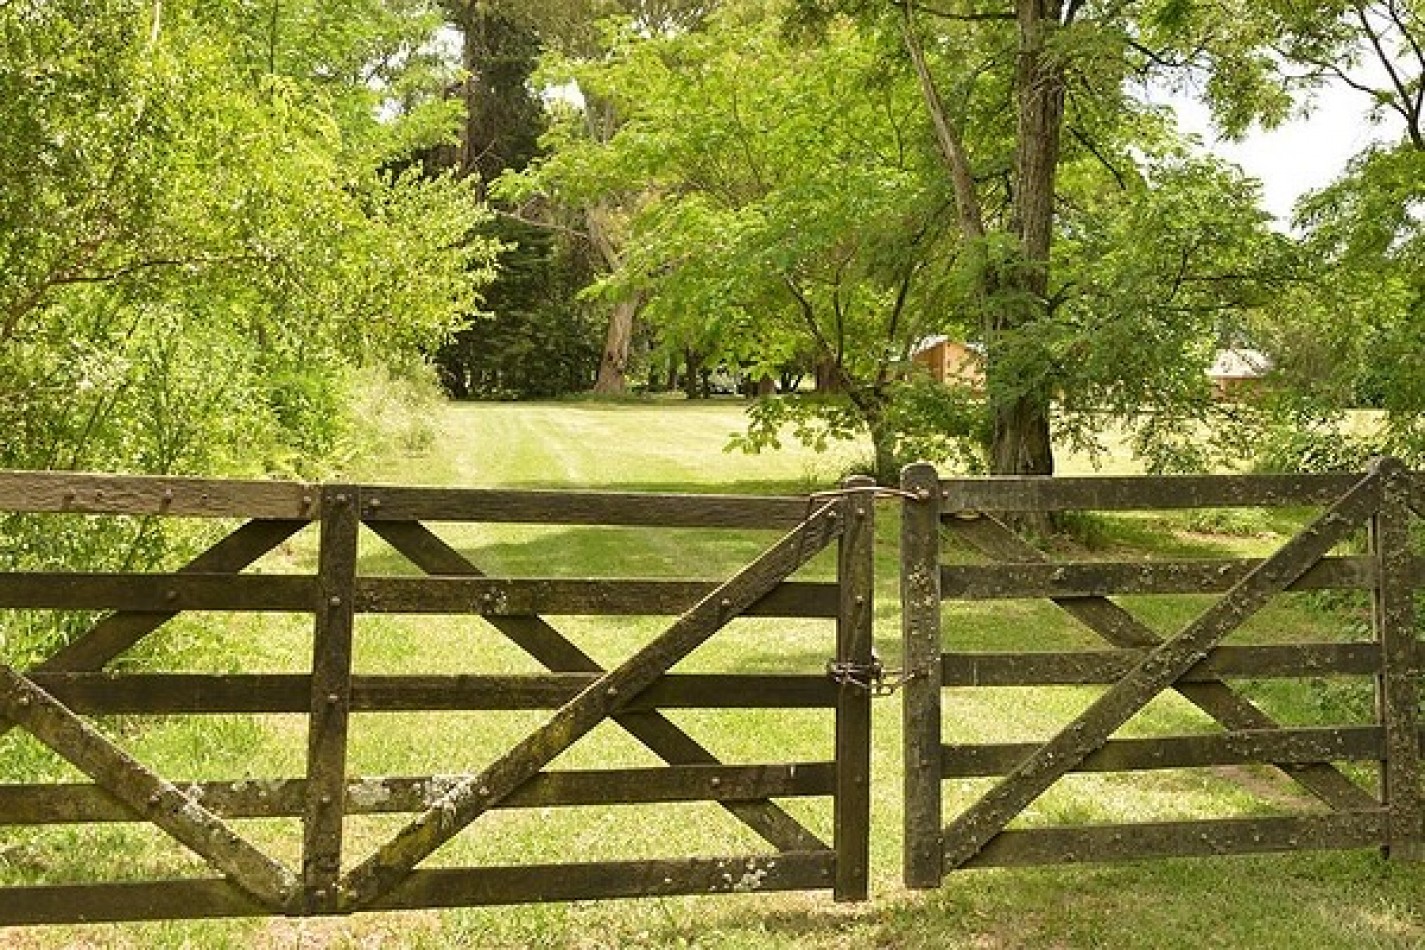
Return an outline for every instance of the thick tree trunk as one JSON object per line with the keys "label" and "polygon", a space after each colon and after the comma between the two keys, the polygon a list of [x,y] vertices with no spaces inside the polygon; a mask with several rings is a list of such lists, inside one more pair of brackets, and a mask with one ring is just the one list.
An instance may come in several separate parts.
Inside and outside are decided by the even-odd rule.
{"label": "thick tree trunk", "polygon": [[627,392],[627,368],[635,319],[638,309],[637,301],[620,301],[613,306],[602,357],[593,391],[598,394],[621,394]]}
{"label": "thick tree trunk", "polygon": [[[593,392],[606,395],[624,394],[627,390],[627,370],[635,321],[641,306],[641,299],[616,301],[611,313],[603,352]],[[609,213],[605,207],[598,206],[589,210],[587,217],[588,233],[604,267],[612,273],[620,265],[620,255],[610,232]]]}
{"label": "thick tree trunk", "polygon": [[[1066,81],[1063,66],[1049,55],[1046,44],[1062,15],[1063,0],[1016,0],[1019,35],[1019,49],[1015,83],[1018,112],[1012,229],[1019,239],[1023,265],[1005,279],[1012,296],[1026,303],[1007,312],[997,307],[990,339],[1042,315],[1048,305],[1050,254],[1053,236],[1055,187],[1064,115]],[[1050,411],[1053,394],[1046,382],[1024,392],[1023,381],[1017,381],[1017,394],[994,408],[992,444],[989,451],[992,475],[1053,475],[1054,463],[1050,434]]]}

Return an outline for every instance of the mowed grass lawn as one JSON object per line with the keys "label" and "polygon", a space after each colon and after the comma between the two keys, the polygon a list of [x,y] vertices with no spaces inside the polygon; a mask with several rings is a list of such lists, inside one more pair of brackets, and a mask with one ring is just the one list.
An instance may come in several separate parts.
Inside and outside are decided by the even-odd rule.
{"label": "mowed grass lawn", "polygon": [[[704,947],[708,948],[1013,947],[1425,947],[1425,871],[1369,852],[1205,859],[952,874],[938,892],[912,893],[900,887],[900,728],[897,700],[876,704],[872,901],[838,906],[825,894],[729,895],[485,908],[304,921],[256,920],[0,930],[0,947]],[[434,449],[419,457],[390,459],[354,474],[364,481],[490,487],[800,493],[830,488],[866,449],[856,445],[827,457],[792,448],[751,458],[721,451],[741,422],[739,403],[479,404],[444,408]],[[427,862],[427,866],[600,860],[762,852],[766,847],[713,805],[498,811],[484,816]],[[775,532],[446,525],[439,532],[486,572],[511,576],[726,577],[776,538]],[[1035,803],[1017,825],[1288,813],[1313,807],[1292,784],[1264,768],[1072,776]],[[273,778],[301,774],[305,749],[305,716],[118,720],[103,725],[135,755],[176,780]],[[353,719],[350,752],[352,774],[456,773],[477,770],[544,719],[541,713],[362,714]],[[11,884],[201,874],[197,862],[142,825],[0,831],[0,881]],[[365,673],[536,672],[538,667],[481,621],[457,618],[359,617],[355,667]],[[1267,551],[1290,535],[1293,519],[1237,512],[1099,519],[1081,527],[1083,542],[1055,542],[1067,555],[1081,557],[1219,556]],[[302,672],[310,662],[311,625],[300,617],[184,617],[150,639],[142,662],[152,669]],[[727,762],[829,759],[833,724],[824,712],[671,711],[670,716]],[[947,690],[944,730],[951,741],[1014,741],[1049,736],[1097,695],[1096,689]],[[679,671],[819,672],[834,651],[829,621],[738,620],[678,667]],[[1092,647],[1096,638],[1044,603],[1009,602],[991,606],[945,606],[946,644],[965,649]],[[1291,595],[1250,623],[1232,642],[1360,638],[1366,603],[1346,597]],[[1360,721],[1370,713],[1370,690],[1360,681],[1239,683],[1278,718],[1300,724]],[[553,624],[601,662],[614,665],[667,626],[667,618],[551,618]],[[877,634],[888,661],[898,654],[895,508],[879,508]],[[616,729],[601,727],[556,760],[553,769],[652,765],[654,758]],[[1164,696],[1124,727],[1125,736],[1208,731],[1211,725],[1187,703]],[[35,745],[13,735],[0,740],[9,769],[40,781],[77,778]],[[1166,633],[1203,608],[1203,598],[1136,598],[1127,605]],[[300,829],[296,821],[241,822],[242,829],[291,866],[298,861]],[[404,818],[357,818],[347,824],[346,863],[360,860]],[[272,573],[311,569],[314,544],[310,530],[257,567]],[[362,539],[361,570],[371,575],[414,571],[369,535]],[[829,804],[813,799],[784,804],[823,838],[832,831]],[[947,807],[964,807],[985,782],[946,782]],[[806,568],[807,576],[828,577],[834,567],[825,555]]]}

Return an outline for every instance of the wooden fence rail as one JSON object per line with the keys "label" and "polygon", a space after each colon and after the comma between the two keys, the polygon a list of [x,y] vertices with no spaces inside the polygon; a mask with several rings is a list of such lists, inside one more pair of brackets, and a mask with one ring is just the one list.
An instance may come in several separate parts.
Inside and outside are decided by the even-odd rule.
{"label": "wooden fence rail", "polygon": [[[199,856],[219,877],[0,887],[0,925],[266,914],[313,915],[369,910],[744,890],[829,889],[841,900],[866,897],[869,847],[869,692],[818,670],[796,673],[672,673],[675,663],[741,616],[828,620],[826,656],[834,668],[869,666],[871,649],[873,505],[863,485],[820,499],[578,492],[464,490],[0,472],[0,514],[236,518],[241,525],[178,571],[158,573],[13,572],[0,574],[0,610],[105,611],[89,631],[26,671],[0,666],[0,732],[19,727],[88,776],[92,783],[0,785],[0,824],[15,826],[103,822],[150,822]],[[421,861],[488,810],[695,801],[715,802],[767,843],[768,851],[749,855],[508,867],[420,868]],[[447,521],[576,526],[766,530],[782,533],[756,559],[724,581],[491,577],[427,526]],[[204,715],[302,713],[308,724],[305,774],[298,777],[196,782],[155,773],[86,721],[96,715]],[[349,775],[347,747],[351,714],[435,710],[548,710],[550,719],[477,773],[388,776]],[[169,621],[187,611],[302,613],[313,617],[314,642],[310,670],[296,674],[141,672],[105,668]],[[546,669],[532,674],[370,675],[352,672],[359,617],[369,614],[458,614],[481,618]],[[821,709],[836,722],[834,746],[823,760],[727,765],[662,711],[682,709]],[[563,616],[674,616],[667,629],[614,668],[602,667],[547,619]],[[666,763],[664,767],[561,771],[546,768],[559,753],[604,721],[614,723]],[[301,866],[287,867],[243,837],[234,819],[301,818]],[[344,861],[344,821],[366,814],[406,814],[407,825],[363,861]],[[319,532],[315,570],[308,574],[242,573],[312,523]],[[360,571],[361,536],[369,531],[427,576],[372,577]],[[802,797],[831,798],[833,838],[828,844],[774,801]],[[828,545],[840,547],[835,581],[790,579]]]}

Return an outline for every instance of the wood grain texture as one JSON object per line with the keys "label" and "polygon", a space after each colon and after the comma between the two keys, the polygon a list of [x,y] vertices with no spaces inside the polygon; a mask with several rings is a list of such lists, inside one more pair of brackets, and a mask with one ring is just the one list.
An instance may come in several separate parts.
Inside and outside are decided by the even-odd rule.
{"label": "wood grain texture", "polygon": [[187,478],[163,476],[129,476],[49,471],[38,472],[0,471],[0,510],[14,512],[143,515],[261,519],[312,519],[320,516],[316,487],[296,482]]}

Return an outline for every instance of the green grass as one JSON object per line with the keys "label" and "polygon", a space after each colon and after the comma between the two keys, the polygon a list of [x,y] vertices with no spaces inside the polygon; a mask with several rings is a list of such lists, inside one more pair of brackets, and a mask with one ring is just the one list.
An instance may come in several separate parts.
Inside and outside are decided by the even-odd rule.
{"label": "green grass", "polygon": [[[1074,947],[1404,947],[1425,945],[1425,873],[1366,852],[954,873],[939,891],[919,895],[900,888],[900,712],[892,699],[875,707],[873,901],[839,906],[822,894],[668,898],[366,916],[333,920],[256,920],[0,931],[0,946],[613,948]],[[832,458],[791,450],[751,457],[722,453],[727,436],[742,424],[737,404],[582,403],[456,405],[443,410],[432,450],[351,473],[360,480],[441,485],[799,493],[831,487],[864,449],[854,445]],[[761,845],[713,805],[492,812],[433,857],[431,865],[614,859],[762,851]],[[776,537],[773,533],[443,525],[440,534],[486,571],[517,576],[726,577]],[[1034,804],[1018,825],[1278,813],[1303,804],[1293,785],[1264,769],[1071,776]],[[115,719],[102,725],[136,756],[174,779],[256,779],[300,774],[305,753],[305,716]],[[355,715],[349,747],[353,774],[451,773],[478,769],[544,719],[537,713]],[[0,831],[0,883],[193,874],[197,864],[162,835],[138,825]],[[1099,517],[1076,524],[1078,541],[1053,541],[1060,554],[1080,558],[1215,557],[1264,553],[1287,538],[1303,514],[1212,513]],[[361,672],[534,672],[538,667],[485,624],[473,619],[369,616],[358,619],[354,666]],[[142,665],[183,670],[301,671],[309,664],[311,625],[301,618],[218,616],[173,622],[144,645]],[[950,690],[945,695],[946,737],[960,741],[1013,741],[1048,736],[1098,695],[1096,688]],[[728,762],[829,758],[832,721],[824,713],[673,711],[669,715]],[[689,657],[678,670],[819,672],[833,651],[830,622],[742,619]],[[1047,603],[946,605],[946,644],[962,649],[1089,648],[1103,643]],[[1360,638],[1363,600],[1331,595],[1291,595],[1249,623],[1231,642]],[[1334,723],[1370,715],[1369,690],[1357,681],[1238,683],[1284,721]],[[666,627],[666,618],[553,618],[552,623],[602,663],[615,664]],[[877,634],[889,662],[898,652],[895,513],[883,504],[878,533]],[[559,757],[557,769],[654,764],[651,754],[606,725]],[[71,780],[74,773],[28,739],[0,736],[0,759],[11,779]],[[1121,734],[1208,731],[1204,715],[1168,695],[1152,702]],[[1166,635],[1211,601],[1211,597],[1125,599],[1127,606]],[[242,829],[289,864],[296,862],[301,831],[293,821],[240,822]],[[361,859],[404,818],[354,818],[347,825],[347,863]],[[316,542],[310,529],[258,565],[269,572],[310,570]],[[412,571],[372,535],[362,536],[361,571],[380,574]],[[830,835],[830,808],[822,801],[793,801],[786,806],[822,836]],[[952,808],[968,803],[985,782],[950,781],[945,795]],[[808,570],[827,577],[833,568],[825,556]]]}

